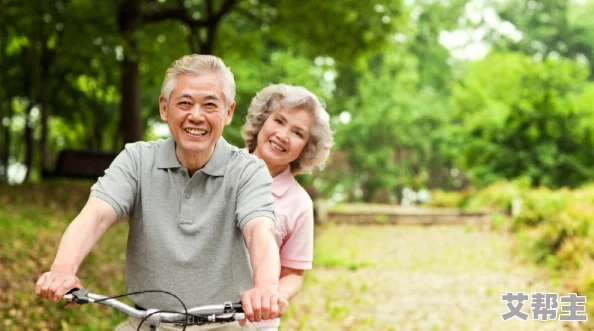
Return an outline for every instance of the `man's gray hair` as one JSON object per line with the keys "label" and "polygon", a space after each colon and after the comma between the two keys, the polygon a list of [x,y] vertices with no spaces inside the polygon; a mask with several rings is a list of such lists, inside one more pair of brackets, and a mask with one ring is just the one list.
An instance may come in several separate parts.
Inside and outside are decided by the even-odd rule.
{"label": "man's gray hair", "polygon": [[233,103],[236,94],[234,77],[231,71],[220,58],[210,55],[202,55],[195,54],[191,55],[187,55],[173,62],[166,72],[161,91],[161,96],[168,102],[171,93],[175,87],[176,79],[180,76],[186,74],[194,74],[198,75],[205,72],[217,74],[220,78],[223,85],[223,92],[225,96],[226,110]]}

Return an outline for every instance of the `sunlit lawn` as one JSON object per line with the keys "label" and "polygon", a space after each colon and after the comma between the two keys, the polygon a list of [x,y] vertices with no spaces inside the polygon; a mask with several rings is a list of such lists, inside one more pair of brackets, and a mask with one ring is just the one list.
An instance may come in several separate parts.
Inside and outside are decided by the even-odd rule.
{"label": "sunlit lawn", "polygon": [[[512,255],[514,241],[504,235],[465,226],[363,226],[330,224],[320,229],[316,242],[315,268],[308,276],[306,288],[292,303],[292,311],[283,322],[284,330],[540,330],[580,329],[579,325],[568,323],[563,325],[558,321],[521,321],[517,319],[503,323],[500,315],[508,311],[500,296],[507,292],[535,293],[540,291],[566,294],[556,281],[542,271]],[[525,301],[524,312],[530,313],[530,303]]]}

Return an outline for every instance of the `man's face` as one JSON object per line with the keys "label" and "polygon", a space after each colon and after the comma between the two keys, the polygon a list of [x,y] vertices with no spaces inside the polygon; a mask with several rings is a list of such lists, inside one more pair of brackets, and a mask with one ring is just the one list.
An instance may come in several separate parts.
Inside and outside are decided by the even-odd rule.
{"label": "man's face", "polygon": [[160,114],[163,121],[167,122],[171,133],[177,144],[176,152],[189,157],[195,156],[195,153],[204,154],[209,157],[217,141],[222,134],[223,128],[231,122],[235,104],[228,105],[227,110],[221,78],[213,73],[204,73],[199,75],[193,74],[186,74],[177,78],[175,86],[167,101],[161,96],[159,100],[160,106]]}

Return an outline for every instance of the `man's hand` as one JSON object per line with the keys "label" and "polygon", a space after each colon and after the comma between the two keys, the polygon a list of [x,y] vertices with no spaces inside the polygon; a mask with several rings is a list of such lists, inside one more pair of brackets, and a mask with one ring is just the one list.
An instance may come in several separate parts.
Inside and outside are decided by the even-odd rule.
{"label": "man's hand", "polygon": [[[56,303],[60,301],[67,292],[74,288],[82,288],[81,282],[75,274],[66,272],[52,271],[43,274],[36,283],[35,288],[35,292],[39,297],[50,300]],[[67,307],[75,305],[74,303],[68,303]]]}
{"label": "man's hand", "polygon": [[[70,224],[63,235],[60,243],[56,257],[49,272],[44,273],[35,284],[35,292],[39,297],[50,300],[54,302],[59,302],[66,293],[73,288],[83,288],[76,274],[79,266],[95,244],[105,232],[109,226],[117,220],[117,215],[115,210],[106,202],[96,197],[90,197],[86,204],[79,214]],[[70,303],[66,306],[74,306],[74,303]]]}
{"label": "man's hand", "polygon": [[[276,289],[262,288],[254,288],[245,292],[244,292],[241,298],[243,309],[247,319],[251,322],[259,322],[263,320],[267,320],[274,319],[281,316],[280,312],[284,313],[288,304],[287,300],[283,300]],[[244,320],[239,322],[243,326],[247,322]]]}

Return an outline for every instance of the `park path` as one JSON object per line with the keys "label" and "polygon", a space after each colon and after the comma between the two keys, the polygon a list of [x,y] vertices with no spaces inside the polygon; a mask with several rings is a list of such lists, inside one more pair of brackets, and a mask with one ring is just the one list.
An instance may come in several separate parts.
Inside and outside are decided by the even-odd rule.
{"label": "park path", "polygon": [[[514,318],[504,323],[500,315],[508,311],[500,295],[509,292],[523,292],[529,294],[541,292],[567,293],[543,272],[529,263],[524,263],[516,254],[515,240],[506,235],[468,226],[445,226],[329,225],[318,229],[316,241],[316,266],[308,275],[304,290],[292,301],[292,311],[283,319],[282,330],[535,330],[578,330],[584,328],[575,322],[535,321],[530,314],[527,322]],[[530,313],[529,301],[525,301],[523,312]]]}

